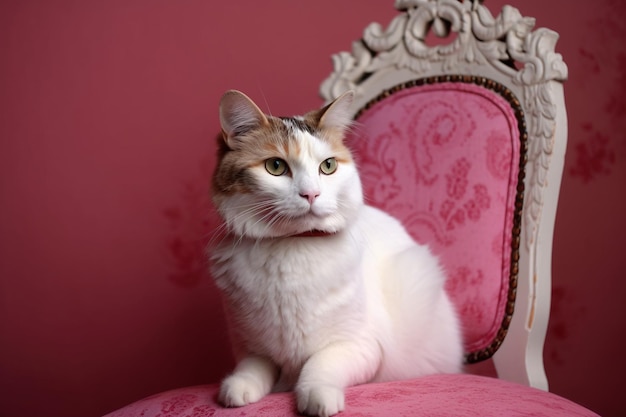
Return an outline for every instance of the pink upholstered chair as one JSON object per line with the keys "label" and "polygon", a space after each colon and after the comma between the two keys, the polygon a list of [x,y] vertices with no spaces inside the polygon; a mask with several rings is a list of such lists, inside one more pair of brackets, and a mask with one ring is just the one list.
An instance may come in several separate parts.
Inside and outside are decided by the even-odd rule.
{"label": "pink upholstered chair", "polygon": [[[496,19],[479,1],[433,0],[395,0],[399,14],[384,31],[378,24],[371,24],[351,50],[334,55],[334,71],[321,87],[322,96],[330,101],[349,88],[356,92],[354,111],[357,124],[349,141],[359,163],[367,201],[399,217],[418,241],[428,243],[441,258],[449,276],[448,289],[463,319],[467,364],[493,359],[497,376],[437,375],[412,380],[358,386],[347,389],[345,416],[451,415],[500,416],[525,415],[560,416],[595,415],[590,411],[549,392],[542,356],[550,305],[552,235],[567,137],[563,85],[568,69],[554,49],[558,34],[546,29],[532,30],[535,22],[507,5]],[[295,401],[291,393],[273,394],[243,409],[225,409],[216,403],[218,384],[174,390],[147,398],[112,413],[108,417],[155,416],[278,416],[295,414]]]}

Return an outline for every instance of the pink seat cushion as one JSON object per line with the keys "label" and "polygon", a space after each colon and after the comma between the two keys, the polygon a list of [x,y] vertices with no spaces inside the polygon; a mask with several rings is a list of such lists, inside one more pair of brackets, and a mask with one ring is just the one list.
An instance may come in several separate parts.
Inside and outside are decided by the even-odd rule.
{"label": "pink seat cushion", "polygon": [[466,352],[475,352],[489,347],[500,330],[507,305],[509,288],[512,233],[520,159],[520,137],[517,119],[511,105],[500,95],[484,87],[462,82],[442,82],[403,89],[373,104],[357,118],[358,123],[348,143],[355,152],[360,169],[367,201],[400,219],[417,241],[428,244],[440,258],[449,276],[447,288],[459,311],[463,322]]}
{"label": "pink seat cushion", "polygon": [[[457,375],[435,375],[413,380],[361,385],[346,389],[346,410],[339,415],[346,417],[383,416],[545,416],[555,417],[596,416],[598,415],[568,400],[550,393],[493,378],[461,374]],[[240,408],[223,408],[216,401],[218,385],[207,385],[169,391],[146,398],[109,414],[104,417],[199,417],[222,416],[269,416],[274,417],[298,415],[295,409],[295,399],[293,393],[271,394],[255,404]]]}

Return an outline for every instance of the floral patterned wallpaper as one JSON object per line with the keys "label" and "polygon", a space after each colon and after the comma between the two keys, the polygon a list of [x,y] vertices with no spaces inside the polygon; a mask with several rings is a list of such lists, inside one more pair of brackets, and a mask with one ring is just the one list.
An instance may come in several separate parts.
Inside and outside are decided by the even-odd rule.
{"label": "floral patterned wallpaper", "polygon": [[[617,350],[618,335],[626,329],[626,313],[618,298],[626,291],[621,250],[626,243],[624,236],[626,225],[623,216],[626,206],[623,190],[626,184],[626,66],[626,47],[621,40],[626,34],[626,4],[620,1],[608,0],[592,3],[572,3],[565,6],[567,18],[554,16],[554,28],[561,33],[560,48],[570,68],[570,78],[565,86],[569,123],[569,143],[555,234],[552,313],[545,351],[546,367],[552,390],[572,398],[604,415],[620,415],[623,408],[613,400],[619,395],[618,388],[613,386],[626,369],[626,362]],[[547,24],[547,16],[539,21]]]}
{"label": "floral patterned wallpaper", "polygon": [[[206,193],[215,158],[215,136],[219,131],[216,105],[224,89],[240,88],[274,114],[294,114],[319,106],[318,85],[331,72],[330,54],[347,49],[370,21],[388,23],[395,14],[392,0],[291,2],[286,0],[229,2],[149,0],[113,1],[34,0],[0,3],[0,110],[0,393],[0,414],[29,416],[52,415],[76,416],[99,415],[137,399],[166,389],[217,381],[231,366],[220,302],[202,262],[203,247],[217,225]],[[621,415],[621,382],[626,369],[620,335],[626,332],[625,282],[623,249],[626,245],[626,162],[626,5],[620,0],[599,0],[592,2],[526,0],[513,3],[525,15],[537,17],[537,26],[551,27],[562,35],[557,48],[570,68],[565,90],[569,121],[569,144],[555,232],[552,316],[545,349],[546,368],[552,391],[580,403],[605,416]],[[496,14],[505,1],[486,0],[485,4]]]}
{"label": "floral patterned wallpaper", "polygon": [[571,165],[567,174],[585,183],[589,183],[603,176],[610,176],[614,173],[618,155],[623,159],[626,145],[623,134],[626,128],[626,94],[626,50],[618,40],[626,36],[626,5],[622,2],[613,0],[594,4],[594,12],[580,23],[583,29],[584,37],[576,49],[577,59],[572,67],[574,72],[568,87],[574,97],[583,92],[589,101],[587,111],[580,115],[580,119],[572,120],[569,127],[572,131],[570,142]]}

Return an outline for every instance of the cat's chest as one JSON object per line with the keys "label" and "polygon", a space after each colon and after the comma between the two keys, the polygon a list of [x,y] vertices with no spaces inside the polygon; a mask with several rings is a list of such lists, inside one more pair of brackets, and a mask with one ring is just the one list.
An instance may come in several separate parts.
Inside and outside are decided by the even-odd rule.
{"label": "cat's chest", "polygon": [[227,249],[222,262],[224,266],[215,278],[220,286],[231,287],[228,289],[247,293],[254,298],[254,294],[280,298],[297,296],[302,301],[328,295],[335,287],[340,286],[360,267],[362,250],[345,237],[338,237],[325,240],[317,238],[289,239],[264,242],[245,242],[234,249]]}
{"label": "cat's chest", "polygon": [[335,248],[330,250],[313,245],[298,245],[293,243],[289,245],[258,246],[242,247],[229,259],[225,274],[217,280],[227,295],[231,311],[240,327],[242,337],[257,350],[286,362],[298,363],[298,355],[306,355],[319,347],[315,343],[332,338],[334,334],[341,333],[342,326],[352,320],[350,316],[356,312],[359,294],[362,290],[362,283],[359,279],[360,273],[360,251],[348,249],[342,253]]}
{"label": "cat's chest", "polygon": [[351,286],[359,263],[356,255],[351,261],[350,255],[342,257],[324,248],[296,244],[292,246],[284,245],[276,245],[263,247],[255,246],[243,249],[232,258],[227,279],[242,301],[257,309],[272,315],[272,319],[287,323],[303,318],[312,321],[323,306],[334,303],[336,294]]}

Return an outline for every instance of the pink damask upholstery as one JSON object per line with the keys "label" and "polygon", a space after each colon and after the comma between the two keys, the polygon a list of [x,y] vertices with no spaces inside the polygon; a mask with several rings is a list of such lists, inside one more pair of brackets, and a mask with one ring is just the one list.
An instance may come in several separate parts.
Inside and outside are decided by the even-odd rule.
{"label": "pink damask upholstery", "polygon": [[366,197],[369,203],[378,206],[401,220],[416,240],[428,244],[441,259],[449,277],[447,287],[463,320],[466,353],[487,349],[498,335],[505,315],[510,277],[514,211],[519,172],[520,136],[517,119],[511,104],[498,93],[477,85],[461,82],[444,82],[405,88],[372,103],[357,119],[359,124],[348,143],[355,151],[362,175]]}
{"label": "pink damask upholstery", "polygon": [[[348,388],[346,392],[346,410],[339,415],[348,417],[383,416],[422,416],[426,417],[445,416],[505,416],[509,417],[522,416],[563,417],[596,416],[596,414],[562,397],[536,389],[492,378],[468,375],[435,375],[414,380],[362,385]],[[271,394],[257,403],[241,408],[224,409],[216,401],[218,385],[207,385],[169,391],[141,400],[109,414],[104,417],[192,417],[265,416],[270,417],[295,416],[295,398],[292,393]]]}

